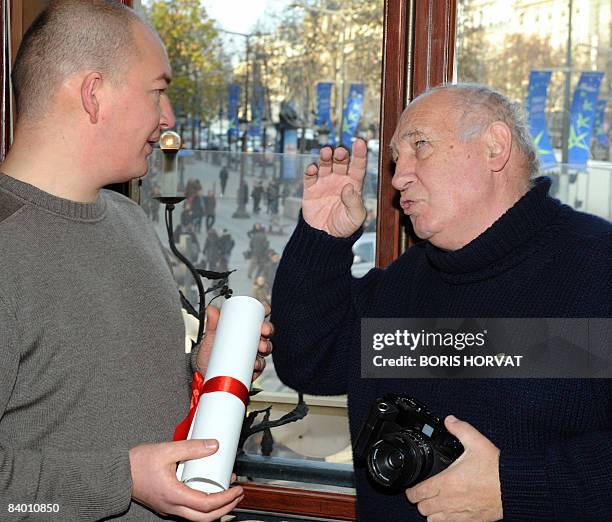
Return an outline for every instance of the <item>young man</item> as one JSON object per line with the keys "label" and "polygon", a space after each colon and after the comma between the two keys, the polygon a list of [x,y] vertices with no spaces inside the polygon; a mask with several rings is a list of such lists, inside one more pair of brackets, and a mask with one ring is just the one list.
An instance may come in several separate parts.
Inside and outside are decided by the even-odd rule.
{"label": "young man", "polygon": [[[10,505],[57,505],[56,520],[157,519],[159,514],[179,515],[190,520],[215,520],[235,507],[243,496],[240,486],[212,496],[190,489],[175,479],[177,461],[204,457],[216,451],[217,441],[170,442],[175,427],[186,414],[192,370],[183,350],[184,332],[177,289],[153,230],[141,209],[130,200],[101,187],[145,175],[148,157],[162,130],[174,126],[174,117],[166,92],[172,74],[160,37],[131,10],[112,0],[52,1],[27,32],[17,56],[13,77],[17,108],[16,136],[0,175],[0,423],[0,518],[10,520],[19,516]],[[219,312],[212,310],[206,341],[192,363],[205,369]],[[271,348],[262,338],[261,352]]]}

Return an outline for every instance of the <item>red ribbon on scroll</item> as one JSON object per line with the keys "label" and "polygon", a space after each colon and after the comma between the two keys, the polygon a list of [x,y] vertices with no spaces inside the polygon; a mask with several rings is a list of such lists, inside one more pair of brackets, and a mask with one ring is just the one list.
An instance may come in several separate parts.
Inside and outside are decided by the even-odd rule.
{"label": "red ribbon on scroll", "polygon": [[190,402],[190,409],[188,415],[182,422],[178,424],[175,430],[173,441],[186,440],[201,396],[206,393],[210,393],[220,391],[230,393],[238,398],[247,406],[248,402],[249,390],[242,382],[232,377],[226,376],[220,376],[214,377],[205,382],[200,372],[196,370],[192,382],[192,394]]}

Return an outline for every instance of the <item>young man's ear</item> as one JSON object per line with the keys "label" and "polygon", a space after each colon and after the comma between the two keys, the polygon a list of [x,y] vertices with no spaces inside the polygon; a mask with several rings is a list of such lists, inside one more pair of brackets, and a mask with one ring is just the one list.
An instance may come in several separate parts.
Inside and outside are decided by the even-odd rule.
{"label": "young man's ear", "polygon": [[83,108],[88,115],[91,123],[94,124],[98,123],[100,108],[98,99],[98,95],[102,82],[102,75],[98,72],[90,72],[83,80],[81,86],[81,99]]}
{"label": "young man's ear", "polygon": [[488,152],[488,161],[490,170],[494,172],[499,172],[505,167],[510,157],[512,142],[512,133],[508,125],[499,121],[491,124],[487,130],[487,137],[486,137]]}

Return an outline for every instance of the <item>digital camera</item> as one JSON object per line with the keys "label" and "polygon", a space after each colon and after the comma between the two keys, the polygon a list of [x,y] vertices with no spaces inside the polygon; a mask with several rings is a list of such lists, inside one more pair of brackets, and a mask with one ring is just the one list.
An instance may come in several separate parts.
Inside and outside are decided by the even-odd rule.
{"label": "digital camera", "polygon": [[406,398],[391,394],[387,394],[372,405],[368,417],[357,438],[353,447],[354,461],[357,466],[367,466],[368,474],[375,483],[392,490],[398,490],[408,488],[444,470],[462,454],[464,449],[459,440],[448,432],[439,418],[429,412],[425,406],[414,398]]}

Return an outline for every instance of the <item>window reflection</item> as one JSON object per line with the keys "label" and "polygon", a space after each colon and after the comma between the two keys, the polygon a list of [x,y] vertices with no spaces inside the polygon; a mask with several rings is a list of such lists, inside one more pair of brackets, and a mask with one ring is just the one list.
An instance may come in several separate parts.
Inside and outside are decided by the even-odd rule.
{"label": "window reflection", "polygon": [[[179,250],[198,268],[219,271],[236,270],[230,275],[229,283],[235,295],[250,295],[263,302],[270,302],[272,286],[281,254],[296,224],[301,206],[302,188],[302,174],[308,164],[316,160],[318,150],[311,154],[236,153],[223,151],[182,149],[177,156],[176,194],[184,194],[185,200],[177,205],[173,213],[174,239]],[[164,220],[164,208],[155,197],[162,195],[163,179],[163,153],[156,149],[149,159],[150,166],[148,175],[141,180],[141,205],[153,223],[171,261],[178,286],[192,304],[198,303],[197,288],[189,272],[170,252]],[[375,232],[366,232],[355,247],[358,251],[353,275],[360,277],[374,266]],[[270,366],[257,384],[268,392],[290,392],[279,380]],[[367,231],[375,225],[376,183],[371,181],[364,190],[368,211]],[[369,155],[368,170],[376,169],[377,156]]]}
{"label": "window reflection", "polygon": [[[609,28],[612,8],[609,2],[580,2],[569,0],[547,0],[538,2],[490,0],[460,0],[458,4],[457,43],[457,80],[488,84],[517,102],[525,104],[532,134],[538,148],[544,173],[553,179],[551,194],[577,209],[612,220],[612,182],[610,110],[608,100],[612,91],[612,46]],[[534,80],[533,73],[542,75]],[[588,82],[589,76],[597,81]]]}
{"label": "window reflection", "polygon": [[[179,250],[199,268],[220,271],[234,270],[228,281],[235,295],[249,295],[268,303],[280,255],[295,226],[301,206],[303,172],[308,164],[317,160],[321,146],[351,145],[356,136],[367,140],[369,154],[364,194],[368,213],[361,255],[357,255],[354,274],[360,277],[374,266],[378,176],[380,93],[384,2],[379,0],[311,1],[275,0],[239,3],[213,0],[198,2],[142,0],[142,10],[164,39],[173,71],[173,80],[168,92],[177,116],[176,130],[185,144],[177,159],[175,190],[186,197],[173,211],[173,236]],[[309,398],[310,414],[288,429],[275,429],[273,456],[348,464],[351,460],[344,398]],[[165,189],[162,154],[158,149],[151,155],[149,174],[142,179],[141,204],[153,223],[167,253],[180,289],[192,304],[198,301],[197,290],[190,273],[169,252],[163,207],[156,199]],[[267,368],[255,385],[265,391],[252,400],[252,409],[274,404],[273,419],[290,410],[295,403],[294,393],[277,378],[270,359]],[[251,436],[245,447],[248,453],[261,453],[262,437]]]}

